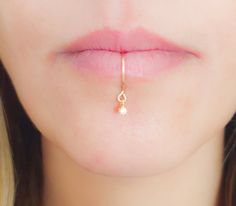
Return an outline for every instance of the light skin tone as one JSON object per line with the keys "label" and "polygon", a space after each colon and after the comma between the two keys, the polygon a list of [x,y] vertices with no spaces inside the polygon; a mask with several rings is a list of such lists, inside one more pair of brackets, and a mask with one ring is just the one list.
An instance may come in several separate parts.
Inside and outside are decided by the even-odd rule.
{"label": "light skin tone", "polygon": [[[177,206],[216,206],[216,199],[222,172],[224,127],[236,111],[236,57],[236,2],[229,0],[186,0],[164,1],[152,0],[148,1],[88,0],[40,0],[0,0],[0,57],[12,81],[21,102],[27,113],[42,134],[42,146],[45,182],[42,206],[76,206],[80,205],[113,206],[127,205],[132,206],[154,205]],[[119,90],[119,78],[109,78],[81,75],[63,61],[53,61],[50,57],[55,56],[60,48],[71,40],[105,26],[115,29],[128,29],[143,27],[181,45],[199,51],[203,58],[186,60],[174,70],[145,82],[127,78],[129,113],[125,118],[113,112],[114,102]]]}

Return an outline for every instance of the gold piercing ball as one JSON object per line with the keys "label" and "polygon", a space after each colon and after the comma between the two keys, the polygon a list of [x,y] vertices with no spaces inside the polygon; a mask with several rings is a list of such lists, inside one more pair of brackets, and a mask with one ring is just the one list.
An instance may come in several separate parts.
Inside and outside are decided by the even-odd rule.
{"label": "gold piercing ball", "polygon": [[117,100],[119,101],[120,105],[119,110],[118,110],[121,115],[123,115],[127,114],[127,110],[124,104],[125,104],[127,98],[124,92],[124,91],[123,89],[119,95],[118,94]]}

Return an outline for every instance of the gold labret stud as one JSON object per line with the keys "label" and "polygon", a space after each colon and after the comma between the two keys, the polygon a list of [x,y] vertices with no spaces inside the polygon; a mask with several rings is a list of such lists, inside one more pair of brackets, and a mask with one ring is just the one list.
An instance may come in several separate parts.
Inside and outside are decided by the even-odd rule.
{"label": "gold labret stud", "polygon": [[121,115],[123,115],[127,114],[127,110],[125,106],[125,101],[126,103],[127,98],[125,94],[125,68],[124,57],[122,54],[121,61],[121,69],[122,73],[121,78],[122,82],[121,83],[121,91],[117,97],[117,101],[119,102],[119,108],[118,110]]}

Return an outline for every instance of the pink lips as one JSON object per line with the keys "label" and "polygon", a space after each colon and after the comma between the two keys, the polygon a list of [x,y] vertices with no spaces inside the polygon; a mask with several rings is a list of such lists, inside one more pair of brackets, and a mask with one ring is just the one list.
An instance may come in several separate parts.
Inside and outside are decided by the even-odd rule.
{"label": "pink lips", "polygon": [[111,76],[120,75],[121,71],[121,55],[124,55],[125,59],[125,73],[127,77],[146,78],[152,77],[160,72],[160,71],[176,67],[179,64],[186,58],[194,57],[199,58],[200,54],[198,53],[169,42],[163,38],[144,29],[138,29],[126,32],[124,31],[113,30],[105,27],[104,29],[93,32],[70,43],[61,52],[66,59],[73,63],[74,67],[82,72],[88,73],[96,75]]}

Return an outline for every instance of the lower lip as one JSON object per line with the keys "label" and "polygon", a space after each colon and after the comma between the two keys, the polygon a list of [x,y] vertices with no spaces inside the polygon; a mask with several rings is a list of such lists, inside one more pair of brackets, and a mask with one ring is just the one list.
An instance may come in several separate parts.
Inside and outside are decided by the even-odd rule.
{"label": "lower lip", "polygon": [[74,68],[86,74],[101,75],[103,76],[116,77],[121,74],[121,58],[123,54],[125,61],[125,76],[133,78],[152,78],[153,76],[158,74],[162,71],[177,67],[181,63],[192,55],[186,52],[155,50],[135,51],[129,52],[122,54],[121,53],[107,50],[84,50],[84,51],[69,53],[63,53],[63,56],[72,63]]}

